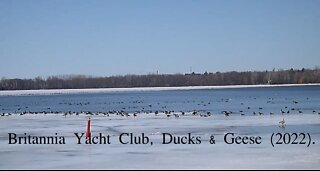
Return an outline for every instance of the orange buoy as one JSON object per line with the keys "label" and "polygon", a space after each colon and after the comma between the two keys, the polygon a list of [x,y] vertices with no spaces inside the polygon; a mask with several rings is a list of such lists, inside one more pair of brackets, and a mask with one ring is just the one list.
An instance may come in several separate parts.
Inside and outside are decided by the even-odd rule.
{"label": "orange buoy", "polygon": [[91,127],[90,116],[87,123],[86,139],[92,138],[91,137]]}

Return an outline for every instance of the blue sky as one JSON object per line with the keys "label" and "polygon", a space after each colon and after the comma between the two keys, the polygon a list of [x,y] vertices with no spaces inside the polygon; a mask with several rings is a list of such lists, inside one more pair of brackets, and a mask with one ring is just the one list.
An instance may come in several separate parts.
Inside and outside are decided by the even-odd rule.
{"label": "blue sky", "polygon": [[20,0],[14,1],[0,0],[0,77],[13,78],[33,78],[37,76],[45,76],[68,74],[81,74],[97,76],[104,76],[134,74],[145,74],[157,72],[169,74],[189,72],[190,68],[196,72],[237,71],[298,68],[312,68],[320,65],[320,1],[316,0],[215,0],[158,0],[131,0],[99,1],[51,0],[46,1]]}

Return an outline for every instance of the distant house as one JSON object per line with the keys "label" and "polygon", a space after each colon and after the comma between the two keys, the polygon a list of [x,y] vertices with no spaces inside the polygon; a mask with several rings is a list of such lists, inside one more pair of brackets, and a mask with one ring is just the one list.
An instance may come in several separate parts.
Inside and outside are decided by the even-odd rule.
{"label": "distant house", "polygon": [[199,73],[191,72],[193,73],[187,73],[184,75],[203,75]]}

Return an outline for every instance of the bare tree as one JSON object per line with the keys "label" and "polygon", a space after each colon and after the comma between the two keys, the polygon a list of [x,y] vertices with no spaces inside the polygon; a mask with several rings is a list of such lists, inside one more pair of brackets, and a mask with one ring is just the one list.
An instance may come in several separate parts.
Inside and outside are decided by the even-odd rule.
{"label": "bare tree", "polygon": [[181,86],[204,86],[227,85],[244,85],[267,84],[293,84],[316,83],[320,83],[320,68],[310,69],[301,68],[301,70],[297,69],[284,70],[280,69],[277,72],[274,68],[272,71],[258,71],[238,72],[234,71],[222,73],[221,72],[211,73],[206,72],[202,74],[197,73],[185,74],[157,75],[159,74],[139,75],[132,75],[104,77],[97,77],[81,75],[67,75],[51,76],[45,79],[40,77],[37,77],[33,79],[7,79],[3,77],[0,81],[0,90],[18,90],[41,89],[72,89],[95,88],[113,88],[136,87],[158,87]]}

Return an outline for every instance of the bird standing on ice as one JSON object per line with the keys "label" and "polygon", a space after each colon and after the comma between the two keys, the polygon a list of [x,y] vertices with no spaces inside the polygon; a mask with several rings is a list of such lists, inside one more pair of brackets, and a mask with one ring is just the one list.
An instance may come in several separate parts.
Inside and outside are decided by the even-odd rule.
{"label": "bird standing on ice", "polygon": [[285,122],[284,117],[279,123],[279,127],[285,128],[283,127],[285,127]]}

